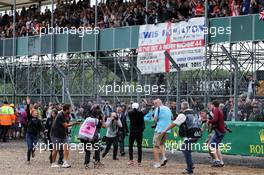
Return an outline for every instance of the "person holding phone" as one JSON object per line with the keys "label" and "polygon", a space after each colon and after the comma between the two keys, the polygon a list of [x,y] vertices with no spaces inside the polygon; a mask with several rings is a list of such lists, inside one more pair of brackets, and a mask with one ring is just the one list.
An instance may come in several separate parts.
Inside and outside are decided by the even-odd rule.
{"label": "person holding phone", "polygon": [[118,148],[118,129],[122,127],[122,123],[120,119],[114,111],[112,114],[111,112],[111,117],[107,118],[105,125],[107,129],[106,138],[106,148],[103,154],[102,155],[103,159],[105,157],[111,148],[112,144],[114,148],[113,153],[113,160],[118,160],[117,156]]}

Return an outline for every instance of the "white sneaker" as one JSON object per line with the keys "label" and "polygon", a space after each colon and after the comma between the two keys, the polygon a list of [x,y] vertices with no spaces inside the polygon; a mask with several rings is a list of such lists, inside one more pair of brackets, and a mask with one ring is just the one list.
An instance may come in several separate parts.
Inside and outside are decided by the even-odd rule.
{"label": "white sneaker", "polygon": [[65,161],[61,167],[64,168],[70,168],[72,166],[70,165]]}
{"label": "white sneaker", "polygon": [[160,168],[161,167],[160,163],[156,163],[152,166],[155,168]]}
{"label": "white sneaker", "polygon": [[51,168],[59,168],[61,166],[57,165],[59,164],[53,163],[51,164]]}

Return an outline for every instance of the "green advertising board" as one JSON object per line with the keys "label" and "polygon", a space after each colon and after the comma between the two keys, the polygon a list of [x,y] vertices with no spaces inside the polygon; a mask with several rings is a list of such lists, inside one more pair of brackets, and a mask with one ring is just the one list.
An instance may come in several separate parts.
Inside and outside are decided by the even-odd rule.
{"label": "green advertising board", "polygon": [[[260,123],[254,122],[227,122],[228,127],[232,130],[232,133],[227,133],[223,140],[221,147],[222,153],[225,154],[235,155],[254,156],[264,157],[264,123],[258,122]],[[165,145],[167,150],[174,151],[179,150],[182,140],[178,135],[178,128],[174,128],[166,141]],[[144,148],[152,148],[153,146],[152,141],[154,130],[151,128],[152,122],[146,122],[146,128],[144,132],[143,143],[142,143]],[[198,152],[207,152],[207,146],[205,142],[207,138],[207,132],[205,132],[202,137],[195,146],[194,150]],[[71,141],[75,143],[80,141],[78,139],[79,126],[73,126],[71,134]],[[104,136],[106,132],[106,128],[101,130],[101,135]],[[125,141],[126,147],[128,144],[128,137],[126,137]]]}

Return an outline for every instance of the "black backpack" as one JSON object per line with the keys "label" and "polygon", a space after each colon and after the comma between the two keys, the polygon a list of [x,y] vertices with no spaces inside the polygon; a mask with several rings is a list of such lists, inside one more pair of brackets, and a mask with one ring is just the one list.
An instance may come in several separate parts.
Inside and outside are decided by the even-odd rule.
{"label": "black backpack", "polygon": [[200,127],[200,123],[198,118],[196,119],[197,114],[193,113],[195,112],[191,110],[189,110],[183,113],[186,117],[186,119],[184,123],[180,125],[179,130],[179,136],[181,137],[194,138],[198,139],[202,137],[202,132]]}

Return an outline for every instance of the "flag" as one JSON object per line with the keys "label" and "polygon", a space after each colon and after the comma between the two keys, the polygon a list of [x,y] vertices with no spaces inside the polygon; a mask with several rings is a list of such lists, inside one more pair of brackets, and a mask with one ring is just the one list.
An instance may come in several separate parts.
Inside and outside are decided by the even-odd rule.
{"label": "flag", "polygon": [[264,20],[264,11],[262,12],[260,12],[259,16],[259,20]]}

